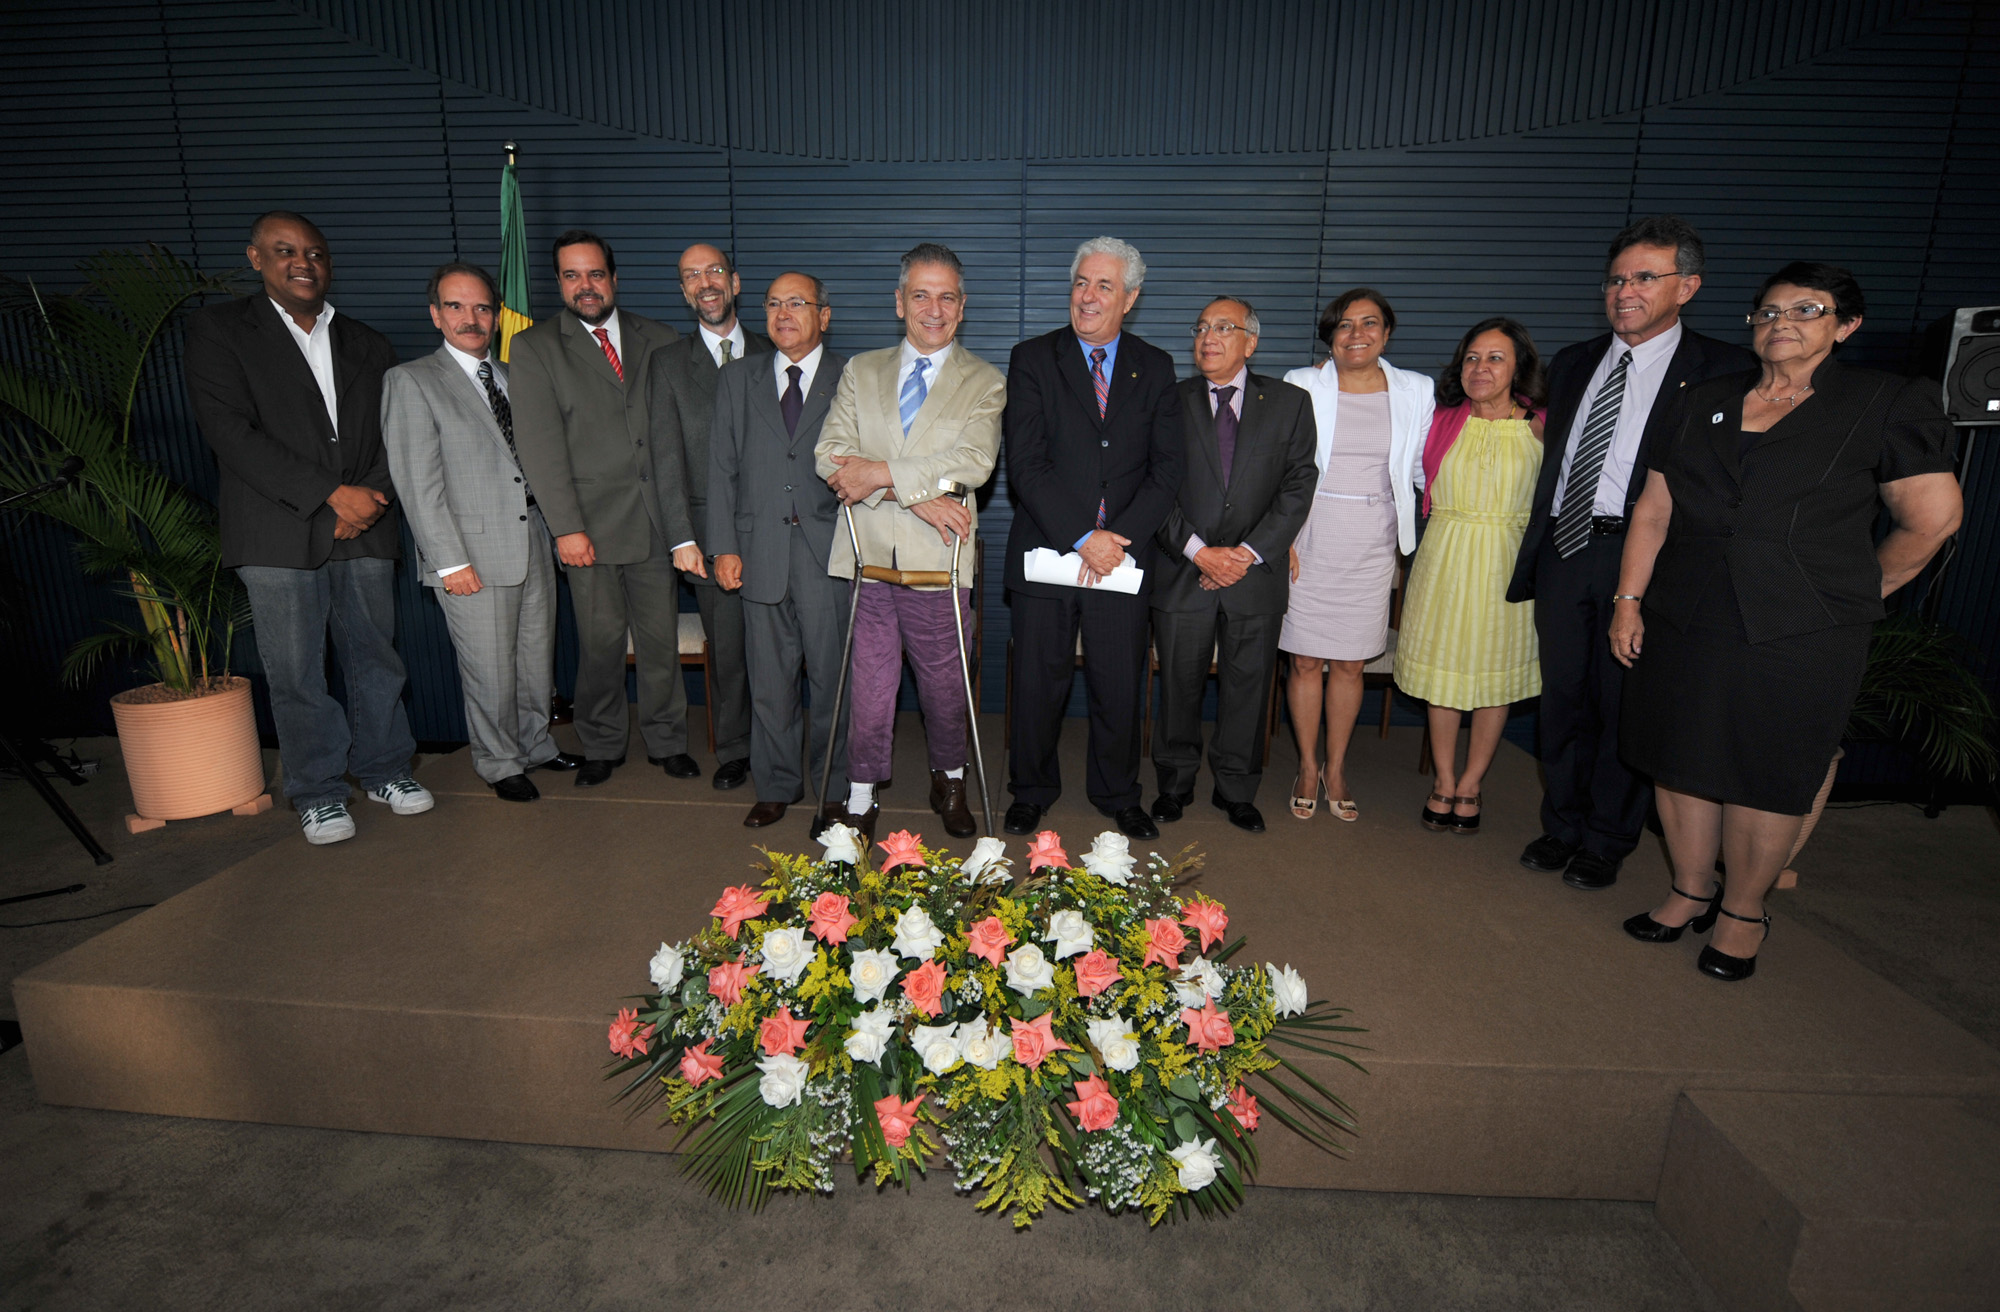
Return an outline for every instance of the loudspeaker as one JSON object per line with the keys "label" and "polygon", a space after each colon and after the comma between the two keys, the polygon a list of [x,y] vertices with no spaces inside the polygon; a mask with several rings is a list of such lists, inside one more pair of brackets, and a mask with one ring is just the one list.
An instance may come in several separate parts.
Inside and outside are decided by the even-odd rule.
{"label": "loudspeaker", "polygon": [[1960,425],[2000,425],[2000,306],[1959,308],[1955,313],[1951,329],[1950,348],[1944,375],[1943,406],[1953,423]]}

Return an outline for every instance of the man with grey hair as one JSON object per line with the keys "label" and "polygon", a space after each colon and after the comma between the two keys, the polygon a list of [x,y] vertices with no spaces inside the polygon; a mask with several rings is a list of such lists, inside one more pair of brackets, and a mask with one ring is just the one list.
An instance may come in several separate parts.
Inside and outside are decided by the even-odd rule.
{"label": "man with grey hair", "polygon": [[[1033,833],[1062,790],[1056,752],[1073,677],[1080,633],[1089,705],[1088,798],[1129,837],[1156,839],[1158,830],[1142,805],[1138,776],[1148,612],[1160,555],[1155,540],[1181,488],[1185,442],[1174,362],[1167,353],[1122,330],[1141,292],[1146,267],[1136,248],[1117,238],[1099,237],[1080,244],[1071,266],[1069,324],[1015,346],[1009,363],[1005,417],[1009,486],[1016,510],[1007,550],[1006,581],[1012,597],[1014,662],[1010,691],[1015,709],[1007,832]],[[1037,548],[1079,555],[1076,583],[1029,582],[1023,562]],[[1129,556],[1143,573],[1136,595],[1097,586]]]}

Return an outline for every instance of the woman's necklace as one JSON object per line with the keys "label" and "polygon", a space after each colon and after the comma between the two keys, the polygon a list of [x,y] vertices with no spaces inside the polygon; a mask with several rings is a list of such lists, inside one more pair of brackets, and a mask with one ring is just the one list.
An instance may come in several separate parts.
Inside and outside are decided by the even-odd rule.
{"label": "woman's necklace", "polygon": [[1808,382],[1786,397],[1766,396],[1761,389],[1754,389],[1759,397],[1767,403],[1775,405],[1781,400],[1790,407],[1795,407],[1797,399],[1804,394],[1813,390],[1812,382]]}

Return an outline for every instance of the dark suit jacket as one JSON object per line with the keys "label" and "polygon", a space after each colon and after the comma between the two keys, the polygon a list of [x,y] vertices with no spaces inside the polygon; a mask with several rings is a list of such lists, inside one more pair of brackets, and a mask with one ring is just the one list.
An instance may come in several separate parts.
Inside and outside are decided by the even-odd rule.
{"label": "dark suit jacket", "polygon": [[1953,469],[1955,432],[1939,405],[1936,382],[1841,365],[1830,358],[1814,374],[1815,391],[1743,451],[1742,400],[1761,374],[1755,369],[1688,388],[1676,428],[1651,457],[1673,493],[1673,516],[1646,592],[1646,608],[1684,629],[1706,591],[1724,580],[1733,585],[1746,635],[1753,643],[1880,619],[1885,614],[1873,532],[1883,482]]}
{"label": "dark suit jacket", "polygon": [[337,312],[330,323],[339,419],[338,441],[312,370],[269,297],[260,290],[246,298],[201,309],[187,320],[184,368],[196,421],[220,465],[220,530],[224,566],[250,565],[313,569],[332,559],[400,557],[400,518],[393,500],[372,527],[357,538],[335,541],[336,514],[325,500],[341,484],[368,487],[395,496],[380,427],[383,376],[398,360],[388,339],[360,321]]}
{"label": "dark suit jacket", "polygon": [[620,309],[622,384],[593,334],[568,308],[514,336],[510,346],[510,399],[521,466],[552,535],[588,531],[599,563],[625,565],[647,560],[651,550],[649,527],[674,544],[662,507],[648,447],[651,354],[680,339],[674,328]]}
{"label": "dark suit jacket", "polygon": [[[1248,373],[1232,467],[1225,486],[1216,429],[1208,394],[1209,380],[1198,374],[1179,383],[1185,435],[1185,473],[1176,502],[1157,536],[1161,552],[1151,605],[1164,611],[1205,610],[1217,605],[1235,615],[1281,614],[1288,604],[1288,549],[1307,519],[1318,480],[1316,427],[1310,395],[1300,388],[1252,371]],[[1200,589],[1201,572],[1184,554],[1190,535],[1198,535],[1207,546],[1249,545],[1261,558],[1239,582],[1214,593]]]}
{"label": "dark suit jacket", "polygon": [[1144,599],[1155,582],[1159,554],[1154,537],[1171,508],[1182,481],[1184,441],[1175,366],[1166,352],[1127,332],[1120,339],[1104,417],[1099,417],[1090,371],[1075,331],[1069,325],[1018,344],[1010,356],[1003,426],[1010,494],[1016,510],[1007,546],[1006,583],[1014,592],[1056,598],[1073,594],[1071,588],[1025,581],[1022,562],[1025,551],[1043,547],[1066,553],[1095,526],[1100,497],[1106,503],[1108,528],[1132,541],[1128,551],[1147,575],[1139,596]]}
{"label": "dark suit jacket", "polygon": [[[1549,367],[1549,399],[1544,430],[1544,452],[1530,519],[1521,544],[1506,600],[1519,603],[1533,597],[1534,563],[1545,536],[1553,530],[1553,503],[1574,421],[1586,399],[1583,394],[1596,367],[1615,339],[1607,332],[1559,351]],[[1645,427],[1625,495],[1626,515],[1643,491],[1650,450],[1670,431],[1670,421],[1682,391],[1703,381],[1757,366],[1757,359],[1748,349],[1704,336],[1685,327],[1669,364]]]}
{"label": "dark suit jacket", "polygon": [[[669,546],[693,539],[710,559],[716,554],[708,521],[709,446],[720,370],[698,330],[652,355],[649,404],[652,459],[663,511],[669,526],[665,534]],[[771,341],[745,327],[744,360],[773,352]],[[707,579],[688,576],[688,581],[699,586],[715,586],[712,571]]]}
{"label": "dark suit jacket", "polygon": [[732,362],[721,370],[708,456],[707,505],[712,508],[711,537],[702,546],[714,555],[735,554],[743,559],[742,598],[753,603],[776,604],[787,596],[790,535],[798,532],[823,573],[828,568],[840,501],[816,472],[815,448],[848,361],[846,357],[826,347],[809,388],[795,433],[787,435],[782,418],[772,350]]}

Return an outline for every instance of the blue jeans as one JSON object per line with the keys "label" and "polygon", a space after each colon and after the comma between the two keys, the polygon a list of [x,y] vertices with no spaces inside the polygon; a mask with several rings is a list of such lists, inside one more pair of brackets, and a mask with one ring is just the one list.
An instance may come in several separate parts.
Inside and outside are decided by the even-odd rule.
{"label": "blue jeans", "polygon": [[[315,570],[243,565],[237,571],[249,594],[259,654],[266,672],[277,731],[286,797],[299,809],[347,799],[350,792],[343,776],[350,772],[367,789],[407,774],[415,745],[401,701],[406,669],[394,647],[394,560],[363,558],[329,561]],[[346,711],[328,692],[325,674],[326,643],[330,631],[348,694]]]}

